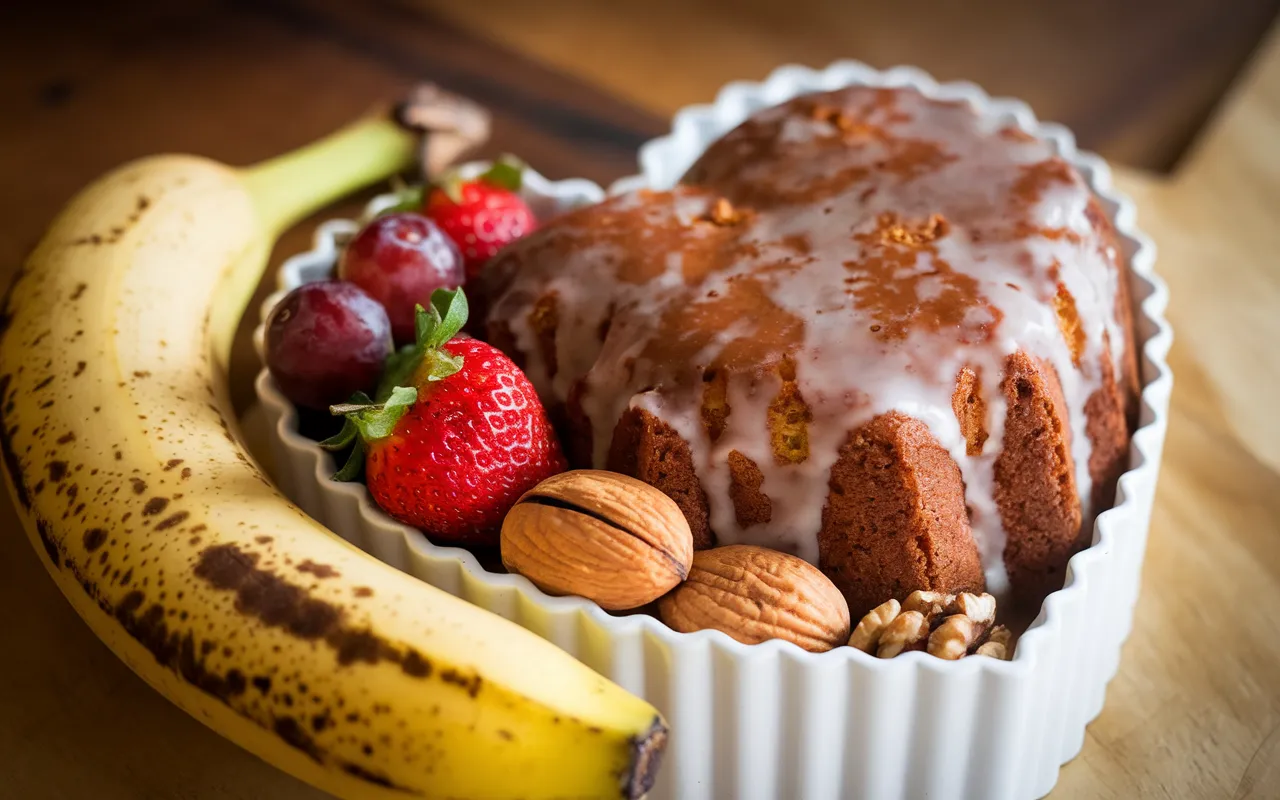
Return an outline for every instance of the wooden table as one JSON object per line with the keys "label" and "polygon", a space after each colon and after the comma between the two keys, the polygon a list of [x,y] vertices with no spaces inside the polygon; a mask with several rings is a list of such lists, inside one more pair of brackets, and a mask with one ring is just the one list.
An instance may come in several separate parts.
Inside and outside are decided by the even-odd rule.
{"label": "wooden table", "polygon": [[[1210,113],[1214,119],[1169,177],[1122,169],[1119,181],[1140,201],[1142,223],[1161,245],[1160,270],[1172,286],[1171,317],[1179,337],[1171,358],[1178,382],[1136,625],[1102,715],[1090,728],[1082,755],[1065,767],[1053,797],[1280,797],[1280,424],[1274,411],[1280,376],[1280,31],[1271,33],[1225,102],[1221,92],[1277,9],[1273,0],[1244,0],[1224,14],[1216,2],[1040,5],[1000,0],[976,4],[898,3],[857,10],[808,0],[719,6],[654,0],[643,11],[581,1],[384,3],[357,11],[337,0],[252,3],[204,1],[168,8],[62,4],[0,11],[0,239],[0,277],[7,279],[55,211],[76,188],[115,163],[158,150],[187,150],[245,164],[323,133],[416,78],[430,76],[482,100],[499,112],[497,150],[516,150],[548,174],[609,179],[632,169],[635,145],[664,129],[662,118],[684,102],[706,99],[724,79],[761,76],[778,63],[856,55],[878,64],[917,62],[946,78],[967,77],[1031,101],[1043,115],[1072,123],[1086,143],[1129,165],[1166,168]],[[0,607],[9,610],[0,676],[0,800],[309,799],[323,797],[202,728],[130,674],[72,613],[29,551],[6,498],[0,501]],[[244,349],[236,367],[240,402],[247,402],[252,359]],[[303,246],[305,225],[282,243],[282,254]]]}

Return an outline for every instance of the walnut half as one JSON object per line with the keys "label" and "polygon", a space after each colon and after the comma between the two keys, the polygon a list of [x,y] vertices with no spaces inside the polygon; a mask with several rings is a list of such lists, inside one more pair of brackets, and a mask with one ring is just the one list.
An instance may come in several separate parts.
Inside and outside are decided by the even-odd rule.
{"label": "walnut half", "polygon": [[847,644],[879,658],[892,658],[900,653],[915,650],[924,650],[934,656],[948,660],[956,660],[972,653],[1005,660],[1010,655],[1012,634],[1005,626],[995,625],[996,601],[990,594],[961,593],[953,595],[939,592],[915,591],[900,603],[895,599],[888,600],[864,616],[854,629]]}

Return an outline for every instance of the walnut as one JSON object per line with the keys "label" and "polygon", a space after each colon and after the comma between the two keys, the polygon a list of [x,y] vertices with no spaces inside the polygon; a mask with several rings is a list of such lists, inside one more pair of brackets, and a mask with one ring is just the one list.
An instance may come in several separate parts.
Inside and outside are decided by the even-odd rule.
{"label": "walnut", "polygon": [[938,592],[917,590],[909,595],[902,605],[903,611],[918,611],[926,617],[931,619],[942,613],[954,600],[954,595]]}
{"label": "walnut", "polygon": [[924,642],[929,633],[929,619],[918,611],[904,611],[888,624],[881,636],[877,652],[878,658],[891,658],[907,650],[920,649],[919,645]]}
{"label": "walnut", "polygon": [[948,604],[947,613],[952,614],[961,614],[983,625],[989,626],[995,621],[996,603],[994,596],[985,593],[978,595],[966,592],[958,594],[952,602]]}
{"label": "walnut", "polygon": [[895,598],[885,602],[864,616],[855,628],[848,642],[851,646],[881,658],[890,658],[909,650],[924,650],[939,658],[954,660],[969,654],[980,654],[1002,659],[1007,658],[1012,638],[1010,631],[1002,626],[994,626],[996,602],[992,595],[963,592],[956,595],[931,591],[915,591],[900,603]]}
{"label": "walnut", "polygon": [[943,621],[929,636],[927,651],[932,655],[948,660],[956,660],[966,655],[970,647],[983,629],[981,625],[963,614],[957,614],[946,617]]}
{"label": "walnut", "polygon": [[1003,660],[1007,660],[1009,656],[1008,650],[1012,637],[1011,630],[1001,625],[997,625],[991,631],[986,642],[980,645],[976,650],[976,654]]}
{"label": "walnut", "polygon": [[862,619],[854,630],[849,640],[849,645],[868,653],[875,653],[884,631],[893,620],[898,617],[902,608],[896,599],[891,599],[871,611]]}

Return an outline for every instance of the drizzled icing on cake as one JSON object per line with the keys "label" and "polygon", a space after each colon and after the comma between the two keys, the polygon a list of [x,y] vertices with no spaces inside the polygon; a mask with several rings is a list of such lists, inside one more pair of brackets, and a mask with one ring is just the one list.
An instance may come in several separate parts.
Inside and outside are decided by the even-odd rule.
{"label": "drizzled icing on cake", "polygon": [[[992,590],[1004,588],[1004,536],[994,490],[995,463],[1002,449],[1006,404],[1000,386],[1006,358],[1019,350],[1053,367],[1065,399],[1077,493],[1088,520],[1090,482],[1086,402],[1101,385],[1103,362],[1118,363],[1126,338],[1115,313],[1119,269],[1086,184],[1046,143],[976,115],[967,105],[930,101],[914,91],[859,88],[802,98],[762,112],[715,144],[673,192],[635,192],[562,217],[512,249],[490,269],[503,290],[488,315],[509,327],[532,383],[551,406],[573,399],[591,422],[595,466],[604,467],[615,425],[626,408],[642,408],[674,428],[689,445],[719,543],[753,543],[793,552],[815,564],[830,472],[850,432],[879,415],[896,410],[924,422],[961,469],[972,528]],[[730,460],[743,457],[756,464],[770,521],[743,527],[730,496]],[[977,447],[965,436],[952,404],[958,378],[967,367],[977,379],[986,410]]]}

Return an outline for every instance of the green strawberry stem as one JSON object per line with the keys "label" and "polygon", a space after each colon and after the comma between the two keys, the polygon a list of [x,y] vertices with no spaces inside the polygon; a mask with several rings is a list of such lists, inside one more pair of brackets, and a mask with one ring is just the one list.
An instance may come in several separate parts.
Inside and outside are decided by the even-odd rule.
{"label": "green strawberry stem", "polygon": [[435,290],[428,308],[417,306],[415,320],[415,343],[403,348],[388,360],[377,395],[378,400],[385,399],[393,389],[411,382],[416,378],[418,382],[431,382],[442,380],[459,371],[462,366],[462,359],[440,348],[458,333],[468,320],[469,308],[465,293],[460,288],[455,290]]}
{"label": "green strawberry stem", "polygon": [[522,185],[525,166],[524,162],[509,154],[504,154],[490,166],[488,170],[480,176],[479,180],[517,193]]}
{"label": "green strawberry stem", "polygon": [[[524,162],[512,155],[505,154],[490,165],[486,171],[471,181],[486,183],[513,192],[518,192],[523,184]],[[435,183],[435,187],[441,190],[454,204],[463,203],[462,188],[468,181],[463,179],[457,171],[453,170],[447,173]]]}
{"label": "green strawberry stem", "polygon": [[364,444],[391,436],[398,422],[419,398],[418,386],[442,380],[458,372],[463,366],[463,359],[441,348],[465,326],[468,314],[468,305],[463,289],[435,290],[428,307],[417,306],[415,319],[416,341],[390,357],[384,370],[384,376],[375,401],[358,392],[348,403],[330,406],[331,415],[345,417],[342,431],[319,444],[326,450],[337,451],[352,447],[345,465],[333,476],[335,480],[349,481],[358,478],[363,466]]}
{"label": "green strawberry stem", "polygon": [[[417,389],[410,387],[395,387],[385,402],[375,403],[350,403],[331,406],[329,411],[336,416],[342,416],[353,425],[362,440],[367,442],[387,437],[393,432],[395,425],[408,409],[417,401]],[[342,431],[337,436],[342,437]]]}
{"label": "green strawberry stem", "polygon": [[379,410],[385,409],[387,403],[377,403],[369,402],[365,403],[355,402],[350,403],[330,405],[330,414],[337,416],[345,416],[359,412]]}
{"label": "green strawberry stem", "polygon": [[248,168],[244,172],[245,183],[257,202],[264,224],[273,238],[293,224],[318,209],[358,189],[376,182],[413,165],[417,155],[418,134],[408,131],[392,120],[389,114],[383,113],[356,122],[316,142]]}

